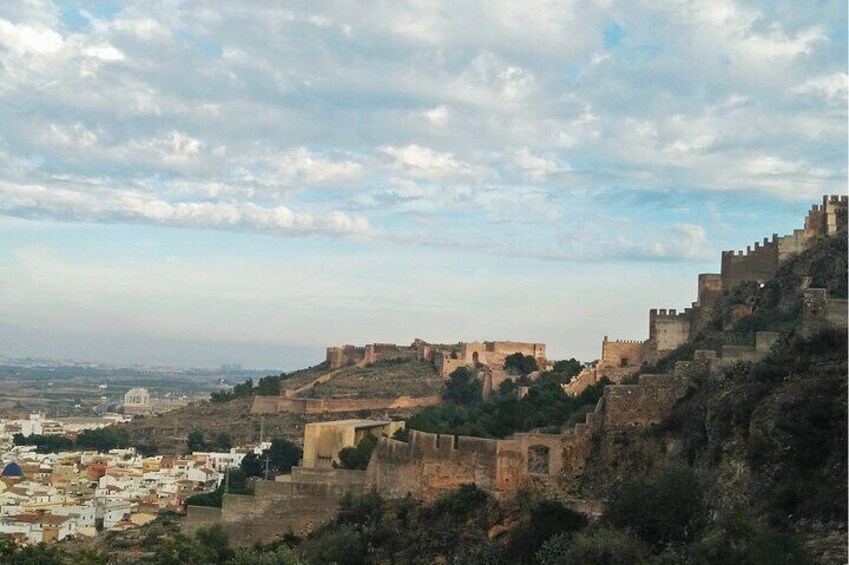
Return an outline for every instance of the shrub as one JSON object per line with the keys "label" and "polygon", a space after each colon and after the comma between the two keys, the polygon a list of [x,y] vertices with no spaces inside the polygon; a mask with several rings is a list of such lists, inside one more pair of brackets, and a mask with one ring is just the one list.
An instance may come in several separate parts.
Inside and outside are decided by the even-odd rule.
{"label": "shrub", "polygon": [[704,505],[701,484],[693,471],[686,467],[669,467],[652,477],[622,481],[615,486],[603,515],[604,521],[619,527],[629,529],[657,551],[671,544],[690,542],[703,525],[704,515]]}
{"label": "shrub", "polygon": [[358,443],[356,447],[346,447],[339,451],[339,467],[345,469],[362,470],[366,469],[371,458],[372,453],[378,442],[378,438],[372,435],[367,435]]}
{"label": "shrub", "polygon": [[649,561],[645,550],[639,542],[625,531],[609,528],[599,528],[582,535],[573,537],[568,534],[560,534],[547,541],[537,553],[537,561],[539,565],[647,565]]}

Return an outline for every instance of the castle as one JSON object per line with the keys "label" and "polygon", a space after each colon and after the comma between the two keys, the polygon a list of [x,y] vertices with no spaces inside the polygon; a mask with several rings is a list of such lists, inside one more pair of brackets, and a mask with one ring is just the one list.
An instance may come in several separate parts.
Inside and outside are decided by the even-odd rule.
{"label": "castle", "polygon": [[347,366],[361,364],[368,365],[381,360],[394,359],[416,359],[432,362],[442,378],[446,378],[459,367],[472,367],[483,366],[496,370],[501,369],[507,356],[517,353],[534,357],[541,368],[545,368],[547,364],[545,344],[506,341],[464,342],[449,345],[428,343],[418,338],[409,346],[380,343],[369,344],[361,347],[349,345],[327,348],[326,362],[331,371]]}
{"label": "castle", "polygon": [[[780,263],[793,254],[805,249],[808,243],[816,238],[834,235],[841,225],[846,225],[849,196],[823,196],[822,205],[813,205],[805,219],[803,228],[783,237],[773,234],[771,239],[766,238],[743,251],[723,251],[721,257],[721,273],[698,274],[697,299],[690,307],[679,312],[675,309],[650,309],[649,314],[649,336],[643,341],[603,339],[601,357],[596,363],[586,368],[563,388],[568,394],[576,394],[605,377],[616,384],[642,367],[656,363],[698,334],[710,318],[713,307],[723,292],[745,282],[762,283],[774,277]],[[736,316],[742,317],[751,313],[751,308],[741,307]]]}
{"label": "castle", "polygon": [[[585,421],[558,433],[518,433],[500,440],[409,431],[408,442],[389,438],[392,422],[355,420],[324,424],[309,433],[317,456],[305,455],[305,465],[273,481],[256,481],[254,495],[224,494],[222,508],[190,507],[181,527],[188,533],[212,524],[224,524],[234,545],[246,546],[278,540],[288,528],[301,536],[333,516],[343,495],[375,491],[385,497],[431,500],[464,484],[474,484],[498,498],[507,498],[522,490],[561,500],[581,512],[598,513],[598,502],[580,499],[580,481],[594,453],[594,442],[604,442],[607,433],[656,425],[669,415],[674,405],[685,395],[693,378],[703,375],[718,377],[722,368],[741,361],[754,362],[768,355],[779,334],[765,331],[756,333],[754,346],[725,345],[718,351],[696,350],[689,361],[677,361],[669,374],[641,374],[635,384],[606,386],[593,412],[586,414]],[[744,281],[764,282],[777,272],[778,263],[790,253],[801,250],[811,238],[834,234],[846,221],[847,198],[830,197],[810,211],[804,229],[786,238],[774,238],[774,262],[770,264],[754,253],[735,254],[734,268],[728,272],[724,253],[722,275],[700,275],[698,301],[682,313],[666,310],[651,310],[649,340],[628,342],[603,340],[602,358],[587,376],[579,376],[573,384],[600,374],[618,376],[638,369],[642,363],[658,359],[683,343],[710,317],[710,308],[725,289]],[[847,326],[847,300],[830,299],[825,289],[805,288],[801,332],[808,333],[825,326]],[[437,353],[448,354],[449,363],[439,373],[458,365],[499,362],[499,356],[518,345],[506,341],[433,348],[431,359],[438,364]],[[353,444],[359,434],[385,429],[365,471],[335,469],[327,466],[340,446]],[[430,346],[418,340],[411,347],[417,356]],[[545,352],[534,344],[521,344],[529,354]]]}
{"label": "castle", "polygon": [[347,345],[339,347],[328,347],[325,362],[328,372],[316,377],[313,381],[298,388],[282,390],[280,396],[274,397],[255,396],[252,402],[251,413],[255,415],[283,413],[311,414],[328,413],[350,413],[365,410],[406,410],[439,404],[442,400],[438,395],[412,397],[403,395],[392,398],[310,398],[303,395],[315,386],[332,380],[339,372],[351,367],[360,368],[385,360],[416,360],[431,363],[438,374],[445,380],[456,369],[462,367],[476,368],[483,385],[483,392],[485,399],[505,380],[514,376],[504,369],[505,360],[510,355],[517,353],[533,357],[540,369],[549,368],[545,344],[506,341],[464,342],[453,344],[431,344],[417,338],[410,346],[382,343],[375,343],[362,346]]}

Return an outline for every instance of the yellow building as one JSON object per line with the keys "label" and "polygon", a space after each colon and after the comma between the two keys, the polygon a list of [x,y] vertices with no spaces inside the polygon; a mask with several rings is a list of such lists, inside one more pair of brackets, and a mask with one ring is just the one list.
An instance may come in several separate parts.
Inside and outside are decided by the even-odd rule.
{"label": "yellow building", "polygon": [[405,421],[384,421],[352,419],[346,420],[312,423],[306,425],[305,431],[302,468],[331,468],[334,462],[339,462],[338,457],[339,451],[346,447],[354,447],[367,435],[391,437],[397,430],[405,428]]}

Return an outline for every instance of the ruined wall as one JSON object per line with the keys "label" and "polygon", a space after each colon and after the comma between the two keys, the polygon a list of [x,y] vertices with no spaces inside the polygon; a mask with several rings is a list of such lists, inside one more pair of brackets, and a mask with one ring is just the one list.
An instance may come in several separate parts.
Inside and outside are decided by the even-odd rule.
{"label": "ruined wall", "polygon": [[600,377],[597,367],[584,367],[579,374],[574,377],[569,383],[562,385],[562,387],[565,393],[571,395],[577,395],[584,391],[587,388],[597,383]]}
{"label": "ruined wall", "polygon": [[353,481],[317,480],[314,475],[311,481],[300,482],[290,481],[254,481],[255,495],[224,494],[221,510],[189,506],[186,518],[181,521],[181,528],[184,534],[192,534],[199,528],[221,523],[228,533],[231,545],[235,547],[247,547],[258,543],[267,544],[278,540],[290,530],[302,537],[334,516],[344,493],[360,494],[364,492],[363,484]]}
{"label": "ruined wall", "polygon": [[679,376],[662,374],[663,375],[640,375],[638,385],[620,385],[605,387],[602,400],[603,406],[604,425],[610,428],[653,425],[659,422],[670,412],[673,405],[683,394],[686,390],[687,380]]}
{"label": "ruined wall", "polygon": [[365,482],[365,471],[336,468],[325,469],[307,468],[297,466],[292,468],[291,475],[286,475],[278,476],[276,482],[291,482],[300,483],[321,484],[329,486],[336,485],[349,485],[362,486]]}
{"label": "ruined wall", "polygon": [[464,484],[475,484],[491,492],[499,486],[497,478],[498,441],[494,440],[431,434],[411,430],[408,443],[383,438],[379,441],[366,472],[366,484],[389,498],[401,498],[409,494],[419,499],[430,500],[442,492],[455,489]]}
{"label": "ruined wall", "polygon": [[727,345],[723,345],[721,349],[721,355],[718,361],[720,366],[726,367],[738,362],[744,362],[751,363],[759,361],[768,355],[774,343],[780,338],[780,334],[776,332],[756,332],[756,346]]}
{"label": "ruined wall", "polygon": [[370,364],[381,360],[398,359],[416,359],[419,355],[419,351],[415,343],[411,346],[400,346],[395,344],[379,343],[365,345],[365,354],[364,359],[366,363]]}
{"label": "ruined wall", "polygon": [[545,357],[546,353],[546,348],[545,344],[537,343],[515,342],[509,341],[494,341],[485,343],[487,351],[508,355],[516,352],[535,357]]}
{"label": "ruined wall", "polygon": [[847,299],[833,299],[828,296],[826,289],[816,288],[809,288],[804,291],[803,302],[803,323],[802,330],[804,334],[809,335],[829,326],[845,327],[849,318],[847,311]]}
{"label": "ruined wall", "polygon": [[[255,396],[252,403],[251,414],[258,414],[289,413],[304,414],[336,413],[343,412],[355,412],[361,410],[384,410],[407,409],[438,405],[442,399],[438,396],[416,397],[402,396],[395,398],[335,399],[316,399]],[[274,402],[269,402],[268,398],[272,398]]]}
{"label": "ruined wall", "polygon": [[272,396],[254,396],[252,401],[251,412],[253,414],[274,414],[278,413],[278,408],[279,398]]}
{"label": "ruined wall", "polygon": [[433,356],[435,368],[442,378],[447,378],[456,368],[468,366],[465,360],[460,358],[455,359],[450,356],[450,353],[443,351],[438,351]]}
{"label": "ruined wall", "polygon": [[326,361],[330,369],[333,370],[350,365],[353,365],[365,359],[366,351],[364,347],[359,347],[348,345],[341,347],[327,347]]}

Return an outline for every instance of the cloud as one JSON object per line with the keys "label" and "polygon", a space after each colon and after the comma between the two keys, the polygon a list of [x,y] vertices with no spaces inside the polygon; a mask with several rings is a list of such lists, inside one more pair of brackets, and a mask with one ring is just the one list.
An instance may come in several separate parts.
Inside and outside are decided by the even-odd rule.
{"label": "cloud", "polygon": [[445,126],[447,123],[449,114],[448,109],[445,105],[440,105],[424,112],[424,115],[427,120],[433,124],[439,126]]}
{"label": "cloud", "polygon": [[515,154],[515,162],[518,167],[523,170],[527,177],[536,181],[543,181],[550,175],[566,172],[572,169],[567,165],[562,165],[554,161],[532,155],[528,149],[522,149]]}
{"label": "cloud", "polygon": [[125,55],[113,46],[106,44],[104,44],[86,47],[82,52],[87,56],[109,62],[121,61],[125,59]]}
{"label": "cloud", "polygon": [[361,180],[364,175],[363,166],[359,163],[348,160],[332,160],[325,157],[313,154],[304,147],[301,147],[285,153],[276,158],[275,163],[281,175],[291,180],[311,184],[328,184],[351,183]]}
{"label": "cloud", "polygon": [[[703,199],[710,193],[793,201],[836,190],[846,178],[846,63],[836,53],[845,18],[835,3],[818,3],[800,10],[738,0],[557,2],[470,1],[461,7],[438,1],[381,3],[366,12],[343,3],[319,0],[307,6],[258,5],[249,11],[221,0],[178,7],[129,0],[111,9],[85,10],[44,0],[0,4],[0,184],[80,192],[112,202],[111,189],[145,196],[167,211],[164,223],[190,223],[206,216],[211,227],[254,231],[273,224],[266,212],[280,208],[312,218],[316,227],[336,212],[364,221],[374,233],[435,242],[449,225],[463,226],[471,240],[487,234],[485,249],[518,236],[535,249],[553,245],[550,224],[572,216],[576,207],[587,217],[599,212],[598,197],[625,189],[639,195],[667,191]],[[66,214],[65,221],[159,221],[114,203],[109,212]],[[670,206],[660,225],[700,223],[700,218],[684,217]],[[616,241],[614,229],[602,222],[592,228],[603,240]],[[633,206],[648,206],[648,196]]]}
{"label": "cloud", "polygon": [[824,97],[830,102],[834,102],[838,103],[846,101],[849,90],[849,75],[844,72],[837,72],[832,74],[819,76],[811,79],[799,86],[793,88],[793,92],[799,94],[815,94]]}
{"label": "cloud", "polygon": [[41,25],[14,24],[7,20],[0,18],[0,45],[11,51],[21,54],[48,55],[54,54],[63,48],[65,43],[62,36],[54,30]]}
{"label": "cloud", "polygon": [[380,150],[392,159],[390,167],[396,170],[404,171],[412,176],[432,180],[460,180],[479,177],[485,172],[481,169],[457,159],[450,153],[435,152],[433,149],[415,144],[401,146],[384,146]]}
{"label": "cloud", "polygon": [[202,202],[167,202],[153,195],[131,190],[116,189],[89,191],[55,188],[38,185],[11,185],[0,184],[0,211],[15,216],[53,219],[63,221],[142,223],[185,228],[248,231],[280,235],[311,235],[318,234],[349,237],[368,237],[374,233],[367,219],[335,211],[322,216],[294,211],[285,206],[265,207],[250,203]]}

